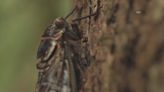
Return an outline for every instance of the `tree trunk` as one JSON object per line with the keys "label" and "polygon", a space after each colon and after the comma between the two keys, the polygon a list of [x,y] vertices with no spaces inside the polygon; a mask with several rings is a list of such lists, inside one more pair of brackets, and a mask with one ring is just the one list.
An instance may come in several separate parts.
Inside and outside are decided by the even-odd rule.
{"label": "tree trunk", "polygon": [[164,92],[164,46],[164,0],[74,0],[75,4],[78,8],[77,13],[73,15],[73,19],[74,19],[80,16],[84,16],[89,15],[97,11],[96,15],[86,19],[80,21],[79,24],[80,28],[83,32],[83,38],[87,39],[85,46],[86,46],[86,51],[89,51],[90,62],[90,66],[87,67],[82,74],[83,78],[83,82],[80,88],[80,92]]}

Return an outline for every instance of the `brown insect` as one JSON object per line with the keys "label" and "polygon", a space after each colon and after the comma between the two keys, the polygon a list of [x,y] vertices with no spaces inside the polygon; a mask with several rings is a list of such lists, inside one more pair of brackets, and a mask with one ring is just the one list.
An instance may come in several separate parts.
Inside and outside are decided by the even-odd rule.
{"label": "brown insect", "polygon": [[74,54],[71,48],[71,43],[69,43],[69,39],[70,40],[76,41],[81,39],[82,37],[81,32],[80,32],[77,24],[75,23],[74,22],[83,19],[90,17],[95,15],[96,13],[91,14],[87,16],[81,17],[73,20],[73,22],[73,23],[70,23],[65,20],[74,12],[76,8],[74,8],[73,11],[64,18],[62,17],[56,19],[47,27],[42,36],[40,44],[38,49],[37,56],[38,61],[37,66],[38,71],[39,69],[39,74],[38,79],[36,92],[77,92],[75,71],[73,63],[71,59],[72,55]]}

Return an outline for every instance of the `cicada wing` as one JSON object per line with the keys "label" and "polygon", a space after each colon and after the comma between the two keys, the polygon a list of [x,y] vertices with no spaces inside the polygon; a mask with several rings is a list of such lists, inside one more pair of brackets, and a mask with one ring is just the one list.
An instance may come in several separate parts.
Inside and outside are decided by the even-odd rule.
{"label": "cicada wing", "polygon": [[66,60],[62,60],[59,58],[53,63],[51,64],[53,64],[48,71],[44,72],[40,72],[39,74],[39,78],[37,86],[37,92],[77,92],[76,85],[76,80],[74,72],[74,69],[72,61]]}
{"label": "cicada wing", "polygon": [[50,58],[51,60],[52,55],[54,54],[56,49],[58,48],[56,48],[57,46],[57,42],[55,40],[51,39],[43,39],[40,43],[37,54],[37,59],[39,59],[44,60],[41,62],[48,61]]}
{"label": "cicada wing", "polygon": [[62,82],[63,86],[62,87],[62,91],[60,92],[77,92],[77,86],[76,88],[77,84],[76,86],[76,80],[75,73],[72,61],[70,61],[66,59],[65,59],[63,63],[64,63],[64,69],[62,70],[64,70]]}

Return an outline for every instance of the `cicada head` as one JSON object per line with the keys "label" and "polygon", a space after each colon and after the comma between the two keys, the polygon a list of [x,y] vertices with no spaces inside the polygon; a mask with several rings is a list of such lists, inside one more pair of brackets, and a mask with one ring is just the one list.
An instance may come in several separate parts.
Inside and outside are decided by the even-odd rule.
{"label": "cicada head", "polygon": [[56,19],[52,22],[53,23],[49,25],[46,29],[42,36],[45,37],[55,37],[59,35],[59,33],[62,34],[65,30],[66,26],[67,28],[67,23],[64,18],[61,17]]}
{"label": "cicada head", "polygon": [[60,17],[58,18],[53,21],[53,25],[54,23],[57,29],[62,29],[66,27],[67,25],[67,23],[64,18]]}

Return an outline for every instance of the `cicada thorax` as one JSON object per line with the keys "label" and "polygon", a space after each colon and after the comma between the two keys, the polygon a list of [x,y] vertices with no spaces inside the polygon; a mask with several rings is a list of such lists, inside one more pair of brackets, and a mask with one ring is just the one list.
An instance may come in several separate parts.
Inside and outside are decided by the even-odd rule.
{"label": "cicada thorax", "polygon": [[60,43],[65,30],[66,30],[66,29],[65,25],[66,27],[65,20],[63,18],[59,18],[55,20],[52,24],[48,26],[42,36],[40,44],[38,49],[37,56],[38,61],[37,65],[37,69],[40,69],[38,70],[43,71],[49,69],[50,66],[52,62],[56,52],[58,51],[56,50],[60,47]]}

